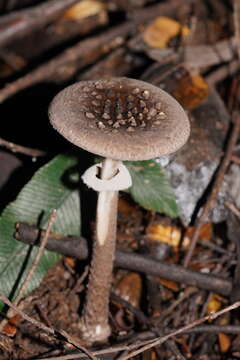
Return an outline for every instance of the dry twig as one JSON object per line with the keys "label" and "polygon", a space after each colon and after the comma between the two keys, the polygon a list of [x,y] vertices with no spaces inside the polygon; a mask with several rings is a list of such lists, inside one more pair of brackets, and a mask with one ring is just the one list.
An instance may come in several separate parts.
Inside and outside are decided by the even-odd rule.
{"label": "dry twig", "polygon": [[182,334],[188,330],[209,320],[213,320],[225,313],[240,307],[240,302],[237,302],[219,311],[206,316],[199,319],[177,330],[172,332],[169,334],[154,340],[148,341],[146,345],[141,346],[141,348],[137,350],[131,352],[123,359],[126,360],[139,354],[156,346],[158,346],[162,344],[167,340],[180,334]]}
{"label": "dry twig", "polygon": [[103,34],[86,39],[67,49],[46,63],[42,65],[18,79],[8,84],[0,90],[0,103],[20,91],[34,85],[58,76],[59,75],[66,80],[73,77],[77,70],[93,63],[107,53],[123,44],[125,38],[129,33],[133,27],[132,24],[127,23],[117,26],[107,31]]}
{"label": "dry twig", "polygon": [[211,72],[206,78],[209,85],[214,86],[219,82],[224,80],[224,79],[233,75],[238,71],[240,65],[238,60],[234,59],[228,63],[224,63],[216,69],[212,71]]}
{"label": "dry twig", "polygon": [[47,154],[45,152],[37,149],[34,149],[22,146],[5,140],[1,138],[0,139],[0,146],[2,146],[6,148],[14,153],[19,153],[33,157],[37,157],[44,156]]}
{"label": "dry twig", "polygon": [[1,29],[0,46],[1,48],[5,46],[12,41],[21,38],[26,35],[34,31],[43,27],[52,21],[64,11],[68,8],[80,1],[78,0],[51,0],[37,6],[24,10],[16,11],[7,15],[1,17],[0,22]]}
{"label": "dry twig", "polygon": [[231,161],[239,165],[240,165],[240,157],[235,155],[233,155],[231,159]]}
{"label": "dry twig", "polygon": [[[227,40],[222,40],[212,45],[195,45],[197,46],[188,45],[182,49],[180,48],[178,53],[170,49],[168,55],[165,56],[169,57],[171,55],[175,61],[179,60],[179,61],[183,62],[185,66],[189,67],[200,68],[204,68],[223,63],[229,62],[233,60],[235,56],[236,52],[236,42],[234,38],[231,38]],[[164,58],[162,50],[152,49],[151,48],[146,50],[151,58],[157,61],[162,62]],[[183,53],[183,59],[181,58]]]}
{"label": "dry twig", "polygon": [[[232,292],[232,284],[231,280],[209,274],[206,274],[188,269],[186,269],[181,266],[173,264],[169,264],[162,261],[157,261],[149,257],[134,253],[130,253],[118,250],[116,251],[115,266],[134,271],[136,271],[150,275],[162,277],[169,280],[185,284],[212,291],[222,295],[227,296]],[[86,239],[81,237],[66,237],[54,234],[50,234],[49,240],[47,246],[48,249],[68,256],[75,257],[81,260],[88,258],[88,251]],[[39,230],[35,227],[24,223],[18,223],[17,228],[16,239],[27,243],[34,244],[38,238],[39,234]],[[43,235],[44,231],[40,234]]]}
{"label": "dry twig", "polygon": [[225,204],[234,215],[236,215],[240,220],[240,211],[234,204],[227,201],[226,200]]}
{"label": "dry twig", "polygon": [[29,284],[42,256],[48,240],[50,232],[54,223],[56,219],[57,213],[56,209],[54,209],[51,213],[48,223],[46,231],[42,241],[41,242],[35,257],[29,270],[21,286],[15,299],[14,304],[18,304],[18,303],[24,294]]}
{"label": "dry twig", "polygon": [[[125,360],[136,355],[156,346],[162,345],[165,341],[178,335],[181,335],[189,332],[195,329],[203,330],[203,327],[199,327],[197,326],[209,320],[213,320],[222,315],[239,307],[240,306],[240,302],[237,302],[219,311],[206,316],[199,319],[179,329],[172,331],[168,334],[162,337],[155,339],[140,342],[136,343],[138,344],[117,346],[93,352],[92,354],[96,356],[106,354],[127,350],[132,350],[138,348],[142,346],[141,348],[131,352],[125,357]],[[206,331],[214,333],[219,331],[224,332],[226,327],[226,332],[233,333],[239,333],[240,327],[238,326],[224,326],[206,325]],[[59,357],[45,358],[41,360],[70,360],[76,358],[76,354],[71,354],[67,355],[63,355]],[[77,355],[80,358],[84,356],[81,354]],[[208,330],[212,327],[212,330]]]}
{"label": "dry twig", "polygon": [[[54,209],[51,214],[48,223],[46,231],[42,241],[38,249],[35,257],[21,286],[20,287],[13,303],[14,306],[18,306],[18,308],[22,308],[23,305],[19,305],[19,303],[25,292],[31,280],[37,266],[43,254],[43,252],[46,246],[51,229],[54,222],[56,218],[57,214],[56,210]],[[16,313],[11,309],[10,308],[7,312],[6,317],[9,318],[13,317]],[[0,331],[1,331],[7,322],[9,320],[5,319],[0,323]]]}

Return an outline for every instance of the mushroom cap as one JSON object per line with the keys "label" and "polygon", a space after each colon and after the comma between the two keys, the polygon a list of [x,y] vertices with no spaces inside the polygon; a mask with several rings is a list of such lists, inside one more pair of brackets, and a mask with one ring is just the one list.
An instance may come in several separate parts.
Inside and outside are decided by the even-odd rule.
{"label": "mushroom cap", "polygon": [[175,152],[185,144],[190,134],[190,125],[187,115],[179,103],[170,95],[157,87],[143,81],[122,77],[78,82],[62,90],[53,100],[50,106],[49,113],[50,120],[54,128],[67,139],[74,144],[94,154],[118,160],[147,160]]}

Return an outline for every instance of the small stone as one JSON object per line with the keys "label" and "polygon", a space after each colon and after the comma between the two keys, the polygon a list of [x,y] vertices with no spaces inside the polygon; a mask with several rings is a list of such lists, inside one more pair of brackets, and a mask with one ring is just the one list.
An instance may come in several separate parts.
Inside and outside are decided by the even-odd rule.
{"label": "small stone", "polygon": [[160,110],[162,107],[162,105],[159,101],[158,104],[157,102],[155,106],[157,110]]}
{"label": "small stone", "polygon": [[134,99],[135,98],[131,95],[128,95],[127,98],[128,101],[133,101]]}
{"label": "small stone", "polygon": [[140,100],[140,107],[145,108],[146,107],[146,103],[142,100]]}
{"label": "small stone", "polygon": [[145,99],[148,99],[150,96],[150,92],[147,90],[143,91],[143,94],[142,94]]}
{"label": "small stone", "polygon": [[126,124],[126,120],[124,119],[120,120],[119,119],[119,124],[124,125]]}
{"label": "small stone", "polygon": [[96,96],[97,94],[96,90],[95,92],[94,90],[91,94],[92,96]]}
{"label": "small stone", "polygon": [[140,90],[139,88],[135,88],[134,90],[133,88],[132,94],[135,94],[133,95],[138,94],[139,94]]}
{"label": "small stone", "polygon": [[134,107],[132,111],[133,114],[137,114],[138,112],[138,111],[137,107]]}
{"label": "small stone", "polygon": [[103,122],[99,121],[98,124],[98,126],[100,129],[104,129],[105,128],[105,124],[104,126]]}
{"label": "small stone", "polygon": [[112,120],[108,120],[107,122],[110,126],[111,124],[112,126],[113,122]]}
{"label": "small stone", "polygon": [[85,87],[87,86],[83,87],[83,90],[84,92],[88,92],[89,91],[89,87]]}
{"label": "small stone", "polygon": [[148,109],[145,107],[143,110],[143,114],[147,114],[148,113]]}
{"label": "small stone", "polygon": [[127,131],[130,132],[134,132],[136,130],[134,128],[130,126],[130,127],[127,128]]}
{"label": "small stone", "polygon": [[97,96],[96,94],[96,99],[100,100],[104,97],[102,95],[98,94]]}
{"label": "small stone", "polygon": [[140,125],[140,127],[145,127],[146,125],[145,121],[144,123],[143,121]]}
{"label": "small stone", "polygon": [[121,114],[117,114],[116,118],[119,120],[123,119],[122,118],[122,114],[120,113]]}
{"label": "small stone", "polygon": [[143,115],[144,114],[140,113],[139,112],[138,117],[141,121],[143,119]]}
{"label": "small stone", "polygon": [[127,114],[128,118],[131,118],[132,116],[132,114],[129,110]]}
{"label": "small stone", "polygon": [[95,115],[94,114],[90,112],[86,112],[85,115],[86,117],[90,119],[94,119],[95,117]]}
{"label": "small stone", "polygon": [[109,120],[110,118],[109,114],[105,113],[102,115],[103,120],[104,119]]}
{"label": "small stone", "polygon": [[155,125],[160,125],[161,123],[161,121],[157,120],[152,123]]}

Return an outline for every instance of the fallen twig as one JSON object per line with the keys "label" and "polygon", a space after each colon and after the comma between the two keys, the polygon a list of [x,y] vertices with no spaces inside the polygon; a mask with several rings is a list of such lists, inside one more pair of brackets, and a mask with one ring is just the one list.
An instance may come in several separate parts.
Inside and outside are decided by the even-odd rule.
{"label": "fallen twig", "polygon": [[206,321],[215,319],[225,313],[240,307],[240,302],[237,302],[219,311],[206,316],[199,319],[179,329],[174,331],[169,334],[154,340],[148,341],[146,345],[144,345],[139,349],[131,352],[123,359],[126,360],[139,354],[156,346],[158,346],[162,344],[167,340],[170,338],[174,337],[187,331],[193,328],[198,325],[202,324]]}
{"label": "fallen twig", "polygon": [[[111,293],[111,300],[121,304],[122,305],[129,311],[132,312],[138,321],[144,325],[149,328],[150,332],[151,330],[155,336],[162,336],[163,334],[163,329],[156,327],[146,316],[141,310],[137,308],[127,301],[114,293]],[[177,346],[173,340],[167,340],[166,345],[173,354],[176,357],[180,360],[186,360],[184,356],[182,355]],[[124,352],[119,358],[118,356],[118,360],[120,360],[125,357],[124,356]]]}
{"label": "fallen twig", "polygon": [[231,212],[235,215],[240,219],[240,211],[234,204],[227,201],[226,200],[225,204]]}
{"label": "fallen twig", "polygon": [[[43,252],[46,246],[51,229],[54,222],[56,218],[57,213],[55,209],[54,209],[51,214],[48,223],[47,228],[42,241],[39,247],[35,257],[32,263],[22,284],[19,289],[17,294],[13,302],[13,306],[18,306],[19,310],[21,308],[21,304],[20,306],[19,303],[25,292],[31,280],[37,266],[43,254]],[[6,317],[9,318],[13,317],[15,313],[11,308],[7,312]],[[1,323],[0,324],[0,333],[3,328],[7,322],[7,319],[3,319]]]}
{"label": "fallen twig", "polygon": [[234,154],[231,158],[231,161],[239,165],[240,165],[240,157],[235,155]]}
{"label": "fallen twig", "polygon": [[103,34],[92,37],[82,41],[64,51],[59,55],[20,78],[8,84],[0,90],[0,103],[20,91],[26,88],[58,76],[59,75],[64,78],[65,81],[73,76],[77,70],[93,63],[101,57],[122,44],[125,38],[131,30],[133,28],[131,24],[127,23],[126,24],[118,26],[107,31]]}
{"label": "fallen twig", "polygon": [[236,143],[238,139],[240,127],[240,115],[235,116],[235,120],[233,126],[232,132],[228,142],[227,148],[223,159],[221,164],[218,170],[209,196],[207,201],[204,206],[201,214],[197,220],[197,223],[194,230],[189,248],[184,260],[184,267],[188,267],[200,234],[202,224],[207,221],[209,215],[215,203],[216,199],[218,193],[228,167],[231,161],[232,154],[234,150]]}
{"label": "fallen twig", "polygon": [[48,240],[50,232],[54,223],[56,219],[57,213],[56,209],[54,209],[51,213],[48,223],[46,231],[37,252],[35,257],[27,274],[22,284],[14,301],[14,304],[18,304],[18,303],[24,294],[31,280],[37,266],[42,256]]}
{"label": "fallen twig", "polygon": [[[163,261],[157,261],[147,256],[143,256],[136,253],[130,253],[117,250],[116,252],[115,265],[116,266],[130,270],[148,274],[149,275],[160,276],[166,279],[208,290],[227,296],[232,292],[232,283],[230,280],[222,278],[218,276],[203,273],[183,268],[182,266],[164,263]],[[75,257],[81,260],[86,259],[89,255],[86,238],[78,237],[66,237],[54,234],[50,234],[47,246],[48,249],[68,256]],[[23,223],[19,223],[17,226],[17,232],[15,235],[16,239],[32,245],[39,239],[39,231],[36,227]],[[40,236],[44,236],[44,231],[42,231]]]}
{"label": "fallen twig", "polygon": [[233,60],[227,63],[224,63],[216,69],[212,71],[209,75],[207,75],[206,79],[209,85],[214,86],[219,82],[224,80],[226,78],[231,76],[239,70],[240,65],[238,60]]}
{"label": "fallen twig", "polygon": [[[188,46],[179,49],[177,54],[173,49],[169,48],[168,54],[165,56],[169,57],[170,55],[177,60],[182,62],[186,66],[197,68],[204,68],[223,63],[232,61],[236,53],[236,42],[235,38],[231,38],[227,40],[222,40],[212,45],[206,45]],[[153,59],[159,62],[162,62],[164,58],[164,54],[163,50],[159,50],[150,48],[146,50],[149,56]]]}
{"label": "fallen twig", "polygon": [[1,17],[0,22],[1,35],[0,40],[0,47],[6,46],[9,43],[14,40],[16,40],[34,31],[43,27],[52,21],[64,11],[68,8],[80,1],[78,0],[51,0],[37,6],[28,9],[16,11],[9,14]]}
{"label": "fallen twig", "polygon": [[2,146],[10,150],[14,153],[19,153],[33,157],[37,157],[44,156],[47,154],[45,152],[37,149],[34,149],[22,146],[5,140],[1,138],[0,139],[0,146]]}
{"label": "fallen twig", "polygon": [[[124,358],[127,359],[138,354],[135,353],[141,353],[146,350],[155,346],[158,346],[164,343],[168,339],[182,334],[194,332],[200,332],[205,330],[210,333],[216,333],[220,332],[227,333],[238,334],[240,331],[240,327],[231,325],[223,326],[213,325],[197,326],[207,321],[215,319],[225,313],[235,309],[240,306],[240,302],[237,302],[219,311],[201,318],[179,329],[172,331],[168,334],[162,337],[140,342],[136,344],[111,347],[101,350],[92,352],[93,355],[97,356],[126,350],[130,350],[138,348],[142,345],[141,348],[128,354],[128,356]],[[81,359],[84,355],[74,353],[76,354],[62,355],[57,357],[43,358],[41,360],[67,360],[76,359],[76,356]],[[143,335],[144,337],[148,335],[152,336],[152,332],[144,332]]]}
{"label": "fallen twig", "polygon": [[132,55],[130,55],[125,47],[119,47],[101,60],[96,63],[89,68],[85,72],[81,72],[77,77],[78,80],[91,80],[108,77],[121,76],[125,76],[130,73],[134,71],[139,67],[143,65],[144,61]]}
{"label": "fallen twig", "polygon": [[148,22],[152,20],[158,16],[166,16],[170,17],[175,15],[181,7],[187,3],[188,3],[189,5],[191,0],[183,0],[185,1],[179,0],[168,0],[170,1],[154,4],[145,8],[137,8],[129,14],[129,20],[135,23],[136,24],[143,24]]}

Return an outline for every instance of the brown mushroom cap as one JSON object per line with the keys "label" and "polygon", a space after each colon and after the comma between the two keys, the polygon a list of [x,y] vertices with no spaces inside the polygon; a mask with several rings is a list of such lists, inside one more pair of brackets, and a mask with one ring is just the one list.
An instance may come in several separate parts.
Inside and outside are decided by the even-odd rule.
{"label": "brown mushroom cap", "polygon": [[50,121],[55,129],[72,143],[88,151],[98,155],[118,160],[146,160],[173,153],[184,145],[188,138],[190,133],[189,121],[184,110],[174,98],[159,88],[143,81],[127,78],[114,78],[92,81],[81,81],[64,89],[52,101],[49,111]]}

